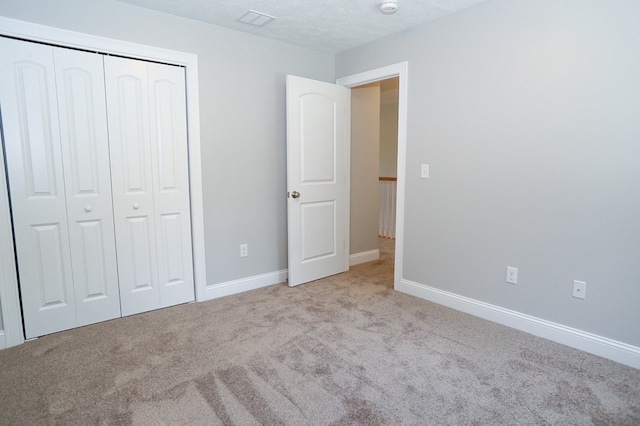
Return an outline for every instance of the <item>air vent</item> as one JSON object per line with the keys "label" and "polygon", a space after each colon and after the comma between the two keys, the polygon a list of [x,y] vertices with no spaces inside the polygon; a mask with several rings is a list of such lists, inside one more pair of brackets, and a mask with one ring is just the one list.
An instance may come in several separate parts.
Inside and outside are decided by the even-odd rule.
{"label": "air vent", "polygon": [[252,10],[250,10],[244,14],[236,21],[244,23],[254,26],[258,27],[262,27],[276,19],[274,16],[269,15],[259,12]]}

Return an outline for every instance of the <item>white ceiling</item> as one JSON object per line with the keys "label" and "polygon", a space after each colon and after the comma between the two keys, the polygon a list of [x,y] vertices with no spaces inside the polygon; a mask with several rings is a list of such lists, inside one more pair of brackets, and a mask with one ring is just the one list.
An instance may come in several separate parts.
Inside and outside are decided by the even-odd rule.
{"label": "white ceiling", "polygon": [[[123,2],[159,11],[291,43],[316,50],[337,53],[445,16],[490,0],[397,0],[400,9],[393,15],[383,15],[379,9],[381,0],[118,0]],[[263,27],[256,27],[235,21],[250,9],[274,16],[275,20]]]}

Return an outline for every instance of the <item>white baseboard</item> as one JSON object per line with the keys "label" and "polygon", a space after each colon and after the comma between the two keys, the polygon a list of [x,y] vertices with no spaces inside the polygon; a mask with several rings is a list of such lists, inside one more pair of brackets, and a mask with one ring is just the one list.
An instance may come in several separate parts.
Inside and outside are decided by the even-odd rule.
{"label": "white baseboard", "polygon": [[206,286],[205,296],[197,301],[204,301],[235,294],[285,282],[288,276],[288,270],[284,270],[258,275],[221,283]]}
{"label": "white baseboard", "polygon": [[7,346],[6,338],[4,330],[0,330],[0,349],[4,349],[8,347]]}
{"label": "white baseboard", "polygon": [[362,252],[350,255],[349,262],[350,266],[377,260],[380,258],[380,253],[378,249],[370,250],[371,251]]}
{"label": "white baseboard", "polygon": [[634,346],[590,333],[500,307],[476,300],[403,279],[395,289],[399,291],[485,319],[547,339],[636,368],[640,370],[640,347]]}

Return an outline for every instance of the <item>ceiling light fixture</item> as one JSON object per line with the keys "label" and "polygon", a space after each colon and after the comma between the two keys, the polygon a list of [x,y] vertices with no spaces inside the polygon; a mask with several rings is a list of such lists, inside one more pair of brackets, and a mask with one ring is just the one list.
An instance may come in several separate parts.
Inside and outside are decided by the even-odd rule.
{"label": "ceiling light fixture", "polygon": [[388,15],[394,14],[397,11],[398,7],[398,3],[395,1],[387,0],[383,0],[380,6],[380,10],[383,14]]}

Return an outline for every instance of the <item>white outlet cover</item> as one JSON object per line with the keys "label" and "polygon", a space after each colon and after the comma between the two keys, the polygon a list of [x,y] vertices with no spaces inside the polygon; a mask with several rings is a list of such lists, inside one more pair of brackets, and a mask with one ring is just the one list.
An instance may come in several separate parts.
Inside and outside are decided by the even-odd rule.
{"label": "white outlet cover", "polygon": [[573,292],[572,296],[576,298],[583,299],[587,298],[586,297],[586,282],[575,280],[574,279],[573,286]]}
{"label": "white outlet cover", "polygon": [[509,283],[513,284],[517,284],[518,269],[514,267],[507,267],[506,278],[506,282]]}
{"label": "white outlet cover", "polygon": [[429,165],[427,164],[422,164],[421,167],[421,178],[424,179],[428,179],[429,177]]}

